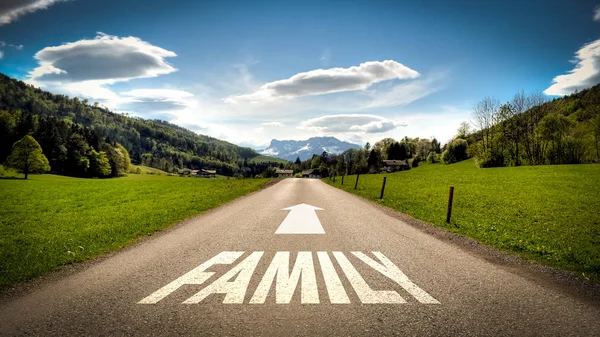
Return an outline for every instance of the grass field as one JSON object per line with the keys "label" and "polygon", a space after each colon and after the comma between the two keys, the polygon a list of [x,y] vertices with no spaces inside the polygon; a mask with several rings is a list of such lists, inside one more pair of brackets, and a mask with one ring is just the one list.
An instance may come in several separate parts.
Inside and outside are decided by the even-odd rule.
{"label": "grass field", "polygon": [[269,179],[202,179],[130,174],[126,177],[110,179],[85,179],[48,175],[30,175],[30,179],[0,179],[0,289],[55,269],[62,265],[85,260],[125,246],[139,237],[153,233],[186,218],[222,204],[244,194],[257,190],[266,183]]}
{"label": "grass field", "polygon": [[129,169],[129,174],[135,174],[137,168],[139,168],[139,174],[161,175],[168,175],[168,173],[159,169],[141,165],[132,165]]}
{"label": "grass field", "polygon": [[[334,182],[325,179],[329,184],[378,202],[419,219],[473,238],[483,243],[530,258],[560,268],[576,272],[582,277],[600,280],[600,164],[580,165],[537,166],[477,169],[472,160],[450,165],[437,164],[427,165],[406,171],[390,174],[360,175],[358,190],[354,190],[355,176],[346,176],[344,186],[340,186],[341,178]],[[449,184],[455,187],[452,219],[450,224],[445,223]],[[387,179],[384,199],[379,201],[382,182],[384,175]]]}

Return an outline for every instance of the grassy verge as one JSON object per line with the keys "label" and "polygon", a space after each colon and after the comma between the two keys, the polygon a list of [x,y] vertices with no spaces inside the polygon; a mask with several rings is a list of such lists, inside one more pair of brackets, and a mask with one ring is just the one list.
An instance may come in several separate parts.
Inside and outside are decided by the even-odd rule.
{"label": "grassy verge", "polygon": [[130,175],[126,177],[111,179],[83,179],[49,175],[31,175],[29,180],[17,179],[0,179],[0,261],[0,289],[55,269],[62,265],[81,261],[125,246],[139,237],[153,233],[186,218],[222,204],[242,195],[260,189],[269,179],[201,179],[146,175]]}
{"label": "grassy verge", "polygon": [[[434,164],[391,174],[361,175],[359,179],[358,190],[354,190],[355,176],[347,176],[343,187],[339,178],[334,182],[324,180],[334,186],[378,202],[419,219],[473,238],[483,243],[530,258],[555,267],[576,272],[585,278],[600,280],[600,165],[594,164],[477,169],[470,160],[452,165]],[[449,185],[455,185],[452,219],[449,225],[445,221]],[[384,200],[378,201],[384,175],[387,179]]]}

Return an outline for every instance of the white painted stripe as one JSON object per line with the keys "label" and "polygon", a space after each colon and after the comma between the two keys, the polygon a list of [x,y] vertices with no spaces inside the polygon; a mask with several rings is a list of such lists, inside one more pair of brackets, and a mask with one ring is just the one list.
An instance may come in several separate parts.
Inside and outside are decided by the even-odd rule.
{"label": "white painted stripe", "polygon": [[185,284],[202,284],[212,276],[215,272],[205,272],[206,269],[216,264],[231,264],[241,256],[245,252],[237,251],[232,252],[226,251],[220,253],[192,270],[173,281],[145,298],[138,302],[138,304],[155,304]]}
{"label": "white painted stripe", "polygon": [[317,254],[326,286],[329,298],[331,303],[338,304],[346,304],[351,303],[337,273],[329,257],[327,252],[319,251]]}
{"label": "white painted stripe", "polygon": [[299,252],[291,274],[289,272],[289,266],[290,252],[277,252],[263,277],[250,301],[251,304],[257,304],[264,303],[275,278],[277,275],[276,288],[276,303],[281,304],[286,304],[290,302],[298,283],[301,276],[301,303],[320,303],[318,293],[312,256],[311,252]]}
{"label": "white painted stripe", "polygon": [[373,291],[370,287],[342,252],[333,252],[333,254],[350,282],[362,303],[374,304],[375,303],[388,303],[392,304],[399,303],[407,303],[396,291]]}
{"label": "white painted stripe", "polygon": [[315,210],[323,210],[323,209],[307,204],[301,204],[283,209],[281,209],[290,211],[275,233],[276,234],[326,234],[316,214]]}
{"label": "white painted stripe", "polygon": [[374,255],[380,260],[382,264],[380,264],[361,252],[352,252],[355,256],[382,274],[393,280],[419,301],[419,302],[427,304],[439,304],[441,303],[415,284],[394,264],[380,252],[373,252]]}
{"label": "white painted stripe", "polygon": [[[235,303],[239,304],[243,303],[246,291],[253,273],[264,252],[260,251],[258,252],[254,252],[236,266],[211,284],[182,303],[185,304],[194,304],[198,303],[207,297],[212,294],[226,294],[223,303]],[[237,275],[236,279],[233,281],[230,280]]]}

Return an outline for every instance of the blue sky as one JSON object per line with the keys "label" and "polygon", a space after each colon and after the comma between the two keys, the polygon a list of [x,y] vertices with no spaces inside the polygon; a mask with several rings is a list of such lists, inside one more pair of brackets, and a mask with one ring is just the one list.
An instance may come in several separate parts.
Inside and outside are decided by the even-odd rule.
{"label": "blue sky", "polygon": [[444,142],[453,136],[460,122],[469,120],[472,106],[487,95],[507,102],[516,92],[545,92],[549,98],[570,93],[600,82],[600,12],[595,1],[295,1],[196,1],[4,0],[0,7],[0,71],[53,92],[80,96],[120,111],[147,118],[165,119],[195,131],[240,144],[264,148],[271,139],[305,139],[312,136],[329,135],[358,143],[373,142],[386,137],[436,137]]}

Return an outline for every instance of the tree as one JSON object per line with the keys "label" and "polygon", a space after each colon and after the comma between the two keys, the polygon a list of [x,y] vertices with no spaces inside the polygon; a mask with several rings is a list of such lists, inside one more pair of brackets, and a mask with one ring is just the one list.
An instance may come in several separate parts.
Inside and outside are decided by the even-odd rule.
{"label": "tree", "polygon": [[299,157],[300,156],[298,156],[295,161],[296,166],[297,165],[301,165],[302,162],[301,161]]}
{"label": "tree", "polygon": [[457,131],[457,138],[459,138],[466,139],[469,135],[471,133],[471,129],[469,123],[463,121],[460,125]]}
{"label": "tree", "polygon": [[367,142],[364,147],[365,150],[368,151],[370,150],[371,146],[369,142]]}
{"label": "tree", "polygon": [[367,162],[367,166],[368,170],[372,171],[377,172],[379,171],[380,163],[380,156],[376,149],[372,149],[369,154]]}
{"label": "tree", "polygon": [[379,152],[383,159],[384,158],[388,158],[388,154],[389,148],[394,142],[397,142],[392,138],[385,138],[373,144],[373,149],[375,149]]}
{"label": "tree", "polygon": [[437,154],[441,153],[441,145],[439,141],[435,138],[434,137],[431,141],[431,149],[430,147],[431,152],[437,153]]}
{"label": "tree", "polygon": [[493,127],[495,123],[496,115],[500,105],[500,103],[497,99],[490,97],[486,97],[473,107],[472,117],[473,116],[475,126],[482,132],[482,141],[484,150],[493,150],[493,146],[490,142],[493,138]]}
{"label": "tree", "polygon": [[50,171],[48,160],[42,152],[41,146],[39,144],[34,138],[29,135],[26,135],[20,140],[14,143],[12,151],[7,160],[7,166],[15,168],[25,175],[25,179],[27,179],[29,173],[36,172],[40,173]]}
{"label": "tree", "polygon": [[408,154],[407,151],[406,145],[403,143],[393,142],[389,148],[387,158],[389,160],[404,160],[406,159]]}
{"label": "tree", "polygon": [[90,168],[89,172],[91,176],[96,177],[105,177],[110,176],[111,172],[111,167],[108,159],[105,152],[103,151],[98,152],[93,149],[92,150],[89,158],[90,162]]}
{"label": "tree", "polygon": [[597,162],[600,162],[600,114],[599,114],[589,121],[589,127],[592,133],[594,141],[594,146],[596,154],[596,158]]}

